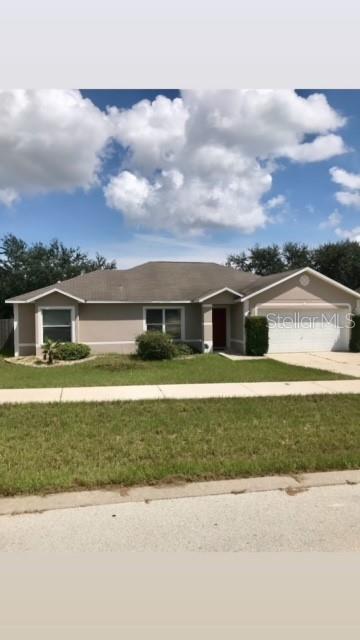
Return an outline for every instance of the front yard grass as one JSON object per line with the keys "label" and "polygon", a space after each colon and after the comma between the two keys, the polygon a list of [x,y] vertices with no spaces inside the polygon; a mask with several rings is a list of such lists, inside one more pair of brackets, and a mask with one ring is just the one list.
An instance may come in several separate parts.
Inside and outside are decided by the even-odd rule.
{"label": "front yard grass", "polygon": [[0,388],[61,387],[88,386],[164,384],[228,382],[285,381],[343,379],[350,377],[317,369],[289,365],[269,359],[246,361],[232,361],[217,354],[197,355],[190,358],[178,359],[170,361],[144,362],[135,357],[112,354],[102,356],[87,362],[66,366],[40,368],[11,364],[0,358]]}
{"label": "front yard grass", "polygon": [[172,401],[161,400],[131,403],[98,403],[5,405],[0,408],[0,494],[37,493],[114,485],[130,485],[240,477],[255,475],[278,474],[360,467],[360,401],[357,395],[320,396]]}

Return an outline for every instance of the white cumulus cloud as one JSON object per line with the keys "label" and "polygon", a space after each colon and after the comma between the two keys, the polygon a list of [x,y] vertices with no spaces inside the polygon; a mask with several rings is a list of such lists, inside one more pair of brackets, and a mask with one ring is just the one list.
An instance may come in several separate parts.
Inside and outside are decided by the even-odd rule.
{"label": "white cumulus cloud", "polygon": [[337,167],[333,167],[329,170],[333,181],[338,184],[339,184],[343,187],[347,188],[351,190],[355,190],[360,189],[360,175],[348,172],[347,171]]}
{"label": "white cumulus cloud", "polygon": [[8,207],[22,195],[27,194],[45,193],[51,191],[71,191],[78,187],[86,189],[96,184],[101,162],[101,155],[111,133],[111,119],[89,100],[84,98],[78,90],[14,90],[12,91],[0,91],[0,201]]}
{"label": "white cumulus cloud", "polygon": [[339,226],[342,220],[342,217],[340,213],[336,210],[330,214],[329,215],[326,220],[320,223],[319,226],[320,229],[333,229]]}
{"label": "white cumulus cloud", "polygon": [[17,193],[14,189],[10,188],[3,188],[5,189],[0,189],[0,203],[4,204],[7,207],[11,207],[14,203],[18,201],[19,197]]}
{"label": "white cumulus cloud", "polygon": [[118,174],[110,179],[104,190],[107,204],[123,213],[128,221],[156,229],[199,232],[212,227],[232,227],[248,233],[265,226],[269,219],[268,211],[285,203],[281,195],[265,201],[272,185],[272,178],[278,159],[285,158],[301,163],[321,161],[345,152],[345,146],[341,137],[334,133],[345,124],[345,119],[331,108],[323,94],[314,94],[304,98],[289,90],[272,91],[233,90],[229,91],[183,91],[180,98],[172,100],[160,95],[152,102],[144,100],[127,110],[111,109],[110,114],[117,140],[126,150],[126,155]]}
{"label": "white cumulus cloud", "polygon": [[352,206],[358,208],[360,208],[360,192],[341,191],[336,193],[335,196],[338,202],[346,206]]}
{"label": "white cumulus cloud", "polygon": [[358,208],[360,208],[360,174],[355,174],[337,167],[331,167],[330,172],[332,181],[341,186],[343,190],[335,192],[335,196],[336,200],[343,205]]}
{"label": "white cumulus cloud", "polygon": [[267,201],[266,204],[267,209],[271,210],[285,205],[286,201],[286,199],[284,195],[280,194],[279,195],[272,198]]}
{"label": "white cumulus cloud", "polygon": [[360,226],[358,226],[350,230],[348,230],[340,228],[336,228],[335,231],[337,235],[341,238],[345,240],[355,241],[360,243]]}
{"label": "white cumulus cloud", "polygon": [[328,159],[334,156],[342,154],[346,152],[346,148],[342,139],[340,136],[333,134],[321,136],[316,137],[313,141],[308,143],[306,142],[296,146],[283,149],[284,155],[287,155],[291,159],[300,163],[323,161]]}

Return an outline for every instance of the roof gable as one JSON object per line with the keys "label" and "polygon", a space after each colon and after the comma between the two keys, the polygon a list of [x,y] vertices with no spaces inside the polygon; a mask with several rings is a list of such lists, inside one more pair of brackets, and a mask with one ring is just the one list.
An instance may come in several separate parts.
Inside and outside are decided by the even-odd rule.
{"label": "roof gable", "polygon": [[257,283],[252,287],[250,286],[246,292],[245,290],[245,295],[242,299],[242,301],[248,300],[276,286],[304,273],[309,273],[330,284],[337,288],[342,290],[359,298],[360,298],[360,293],[345,286],[333,279],[328,277],[309,267],[306,267],[289,272],[284,272],[265,277],[258,283]]}
{"label": "roof gable", "polygon": [[202,296],[198,298],[197,302],[202,302],[210,299],[223,293],[229,293],[242,299],[243,295],[243,294],[228,287],[224,287],[221,289],[209,292]]}

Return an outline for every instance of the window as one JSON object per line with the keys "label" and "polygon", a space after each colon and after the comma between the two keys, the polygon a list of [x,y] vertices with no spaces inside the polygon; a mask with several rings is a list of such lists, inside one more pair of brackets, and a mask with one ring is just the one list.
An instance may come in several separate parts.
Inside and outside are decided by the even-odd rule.
{"label": "window", "polygon": [[71,309],[42,309],[43,343],[48,339],[61,342],[72,342],[72,324]]}
{"label": "window", "polygon": [[163,332],[163,309],[147,309],[146,314],[146,325],[147,331],[158,331]]}
{"label": "window", "polygon": [[170,335],[174,339],[181,339],[181,313],[180,309],[165,309],[165,332]]}
{"label": "window", "polygon": [[147,331],[160,331],[169,334],[174,339],[182,339],[181,322],[181,309],[177,308],[147,308],[145,316],[145,327]]}

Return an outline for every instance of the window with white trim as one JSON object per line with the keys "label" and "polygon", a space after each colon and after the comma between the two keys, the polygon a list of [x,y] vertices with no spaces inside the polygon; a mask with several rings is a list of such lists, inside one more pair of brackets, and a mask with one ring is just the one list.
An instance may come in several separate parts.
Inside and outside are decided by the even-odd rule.
{"label": "window with white trim", "polygon": [[72,322],[71,309],[42,309],[42,332],[43,330],[42,340],[43,344],[48,339],[60,342],[72,342]]}
{"label": "window with white trim", "polygon": [[182,338],[181,308],[147,308],[145,314],[145,325],[146,331],[157,331],[169,334],[174,340]]}

